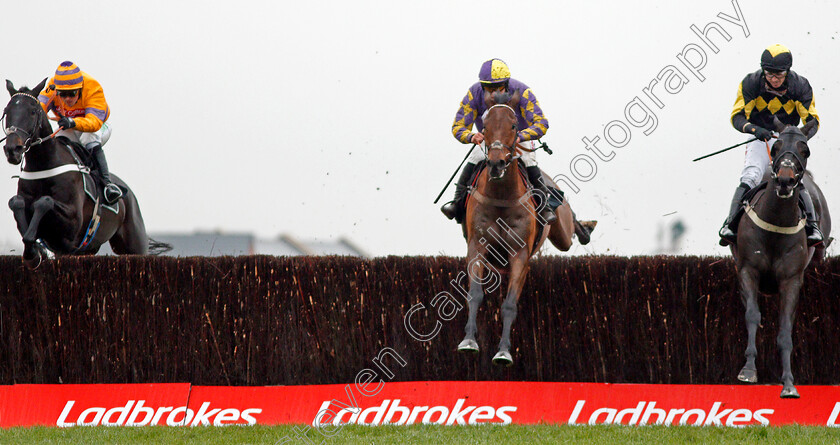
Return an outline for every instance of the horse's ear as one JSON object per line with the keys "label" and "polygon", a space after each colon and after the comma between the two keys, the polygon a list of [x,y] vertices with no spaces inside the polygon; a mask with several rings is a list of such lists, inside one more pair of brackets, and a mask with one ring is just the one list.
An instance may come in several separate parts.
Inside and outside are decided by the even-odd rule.
{"label": "horse's ear", "polygon": [[512,93],[511,97],[507,104],[516,110],[517,109],[518,109],[521,97],[519,90],[514,90]]}
{"label": "horse's ear", "polygon": [[6,88],[10,95],[13,95],[17,93],[17,91],[11,81],[7,79],[6,82]]}
{"label": "horse's ear", "polygon": [[786,127],[786,125],[779,120],[776,116],[773,117],[773,121],[775,128],[775,130],[779,133],[781,133]]}
{"label": "horse's ear", "polygon": [[488,109],[494,105],[496,104],[494,98],[494,94],[488,94],[485,92],[484,96],[484,100],[485,104]]}
{"label": "horse's ear", "polygon": [[810,139],[816,132],[818,128],[818,122],[816,118],[814,118],[809,121],[800,129],[807,139]]}
{"label": "horse's ear", "polygon": [[45,78],[31,90],[34,96],[35,95],[36,96],[40,94],[40,93],[43,89],[48,79],[49,78]]}
{"label": "horse's ear", "polygon": [[806,143],[802,141],[797,141],[796,146],[801,156],[806,159],[809,158],[810,154],[810,150],[807,144],[808,143]]}

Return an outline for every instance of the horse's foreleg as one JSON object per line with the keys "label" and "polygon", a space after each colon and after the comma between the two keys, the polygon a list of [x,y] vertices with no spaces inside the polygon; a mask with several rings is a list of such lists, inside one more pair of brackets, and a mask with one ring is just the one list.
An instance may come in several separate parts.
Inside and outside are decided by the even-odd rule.
{"label": "horse's foreleg", "polygon": [[494,364],[509,366],[513,363],[512,356],[510,353],[510,348],[511,344],[510,337],[512,325],[517,315],[518,309],[518,302],[528,271],[528,251],[522,250],[511,258],[510,270],[507,295],[501,307],[503,322],[503,329],[498,352],[493,359]]}
{"label": "horse's foreleg", "polygon": [[10,209],[12,210],[13,216],[17,224],[18,230],[22,237],[25,234],[29,226],[29,223],[26,218],[25,209],[25,200],[19,195],[15,195],[10,200],[8,204]]}
{"label": "horse's foreleg", "polygon": [[49,196],[43,196],[35,201],[32,205],[33,211],[33,215],[29,223],[29,225],[26,231],[23,235],[23,239],[24,243],[33,243],[37,238],[38,227],[43,216],[55,208],[55,202],[53,198]]}
{"label": "horse's foreleg", "polygon": [[757,353],[756,342],[756,335],[757,329],[761,321],[761,315],[757,300],[758,274],[755,269],[748,267],[742,267],[739,271],[739,282],[741,294],[741,298],[746,310],[745,317],[748,335],[748,345],[745,353],[746,359],[746,363],[738,375],[738,379],[743,382],[753,383],[757,383],[757,373],[755,363],[755,358]]}
{"label": "horse's foreleg", "polygon": [[470,284],[468,294],[469,299],[468,306],[468,320],[465,329],[465,337],[458,346],[458,351],[463,352],[478,352],[480,348],[475,338],[477,330],[477,313],[484,299],[484,288],[480,280],[484,278],[485,268],[483,262],[479,261],[468,264],[469,274],[460,273],[456,279],[455,286],[460,286],[461,278],[466,275],[470,277]]}
{"label": "horse's foreleg", "polygon": [[[39,225],[43,216],[55,208],[55,203],[54,199],[48,196],[43,196],[32,203],[33,215],[25,231],[22,235],[24,246],[23,259],[27,266],[34,269],[40,265],[42,257],[42,251],[36,243]],[[24,216],[21,220],[25,220]],[[19,206],[19,203],[14,204]]]}
{"label": "horse's foreleg", "polygon": [[802,281],[802,277],[794,277],[780,282],[780,288],[781,304],[779,317],[779,332],[777,336],[777,345],[779,350],[783,368],[782,381],[783,385],[783,389],[780,396],[783,398],[799,398],[798,392],[793,384],[793,378],[790,360],[793,345],[792,340],[792,329]]}

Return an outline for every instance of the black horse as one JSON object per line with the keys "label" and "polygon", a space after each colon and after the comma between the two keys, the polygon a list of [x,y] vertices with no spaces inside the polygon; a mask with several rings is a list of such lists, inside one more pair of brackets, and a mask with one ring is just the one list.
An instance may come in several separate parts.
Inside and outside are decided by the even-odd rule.
{"label": "black horse", "polygon": [[[164,251],[170,246],[148,239],[136,197],[121,179],[112,174],[113,181],[126,191],[122,199],[112,206],[104,206],[95,187],[89,187],[93,182],[87,168],[79,162],[79,158],[69,146],[52,137],[49,119],[39,103],[38,96],[46,83],[45,79],[32,89],[22,87],[18,91],[8,79],[6,85],[11,98],[4,110],[6,141],[3,151],[9,163],[17,165],[24,161],[18,184],[17,194],[8,201],[24,243],[23,259],[27,266],[34,268],[50,253],[44,247],[59,255],[91,255],[96,253],[102,244],[108,241],[116,254],[147,254],[150,249]],[[84,190],[88,182],[88,193]]]}
{"label": "black horse", "polygon": [[[781,299],[777,340],[783,369],[781,398],[798,398],[799,394],[794,386],[790,360],[792,348],[792,325],[806,266],[813,260],[821,259],[829,242],[831,220],[824,196],[806,169],[807,159],[810,154],[807,142],[815,120],[800,128],[793,126],[786,127],[777,120],[776,125],[780,135],[771,150],[772,167],[767,186],[755,194],[747,203],[744,215],[739,222],[737,244],[730,248],[736,260],[741,297],[746,309],[746,323],[748,334],[745,365],[738,375],[740,381],[752,383],[758,382],[755,362],[756,350],[755,335],[761,319],[757,298],[758,291],[768,294],[779,294]],[[813,199],[816,212],[820,218],[820,229],[824,235],[826,242],[813,248],[807,246],[803,217],[798,204],[798,195],[805,186]]]}

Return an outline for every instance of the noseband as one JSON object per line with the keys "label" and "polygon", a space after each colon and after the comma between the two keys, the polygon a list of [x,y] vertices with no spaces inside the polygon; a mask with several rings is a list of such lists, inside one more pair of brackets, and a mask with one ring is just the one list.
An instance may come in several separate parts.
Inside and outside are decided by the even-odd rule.
{"label": "noseband", "polygon": [[[41,122],[40,118],[37,118],[31,131],[27,131],[23,129],[14,126],[6,127],[3,125],[4,132],[6,136],[0,140],[1,142],[6,139],[11,134],[15,134],[23,140],[24,154],[32,147],[40,144],[50,138],[34,138],[40,128]],[[27,97],[35,101],[40,109],[40,101],[35,97],[26,93],[17,93],[12,95],[10,100],[6,107],[2,116],[0,116],[0,121],[5,122],[7,111],[14,97],[19,96]]]}
{"label": "noseband", "polygon": [[791,188],[790,193],[786,196],[782,196],[778,195],[778,187],[776,190],[777,196],[784,198],[788,198],[792,196],[795,189],[800,185],[804,170],[803,165],[805,165],[798,153],[794,151],[787,151],[780,155],[773,162],[771,173],[771,177],[773,180],[777,180],[779,171],[783,168],[788,168],[794,171],[794,178],[795,182]]}

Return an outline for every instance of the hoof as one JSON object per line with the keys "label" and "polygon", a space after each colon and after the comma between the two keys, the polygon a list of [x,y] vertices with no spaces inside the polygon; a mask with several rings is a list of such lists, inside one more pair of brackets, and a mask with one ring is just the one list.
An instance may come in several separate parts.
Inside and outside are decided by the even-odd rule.
{"label": "hoof", "polygon": [[40,245],[36,243],[32,243],[25,247],[22,257],[23,262],[26,267],[31,270],[37,269],[41,265],[42,261],[45,257],[41,249]]}
{"label": "hoof", "polygon": [[585,245],[589,243],[591,239],[591,234],[597,224],[597,221],[580,221],[574,220],[574,231],[578,239],[578,241],[581,245]]}
{"label": "hoof", "polygon": [[755,370],[745,368],[740,371],[738,375],[738,380],[742,382],[749,383],[757,383],[757,374],[756,370]]}
{"label": "hoof", "polygon": [[479,346],[475,340],[471,339],[464,339],[458,346],[457,351],[462,352],[479,353]]}
{"label": "hoof", "polygon": [[795,387],[791,385],[791,386],[783,388],[783,389],[780,395],[780,398],[792,398],[797,399],[801,397]]}
{"label": "hoof", "polygon": [[506,366],[504,367],[512,366],[513,362],[511,354],[507,351],[499,351],[492,359],[493,364],[500,366]]}
{"label": "hoof", "polygon": [[30,270],[34,270],[36,269],[41,265],[42,261],[42,257],[40,253],[31,258],[23,258],[24,265]]}

